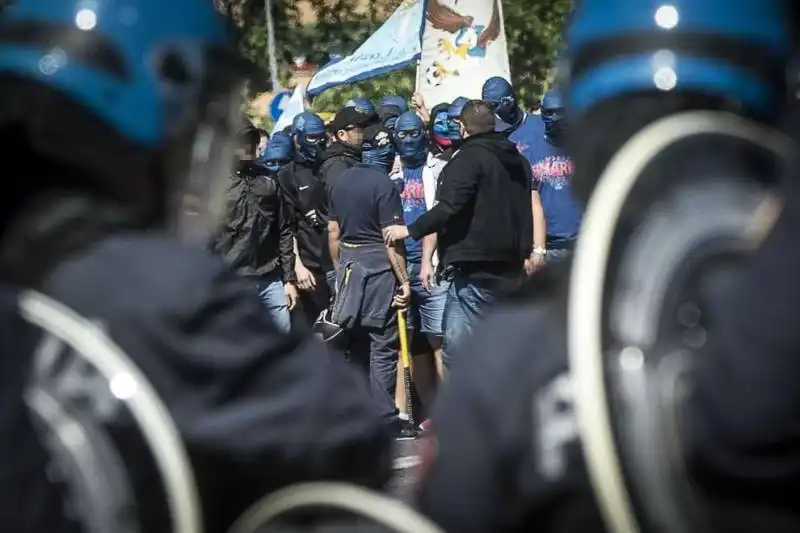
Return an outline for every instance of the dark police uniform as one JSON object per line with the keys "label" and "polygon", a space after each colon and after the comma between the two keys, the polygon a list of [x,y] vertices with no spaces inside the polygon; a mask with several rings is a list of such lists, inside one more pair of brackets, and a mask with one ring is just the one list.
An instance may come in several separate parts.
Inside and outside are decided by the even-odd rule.
{"label": "dark police uniform", "polygon": [[382,235],[382,228],[395,224],[402,224],[403,214],[400,196],[384,171],[364,166],[358,166],[347,170],[336,179],[330,191],[330,217],[340,225],[340,255],[337,282],[341,288],[348,265],[356,266],[364,272],[363,292],[361,296],[358,323],[351,332],[350,355],[353,360],[369,368],[373,394],[384,417],[390,422],[395,422],[397,413],[394,401],[396,381],[398,341],[398,330],[392,302],[397,281],[388,258]]}
{"label": "dark police uniform", "polygon": [[[20,219],[5,233],[0,252],[0,270],[5,280],[40,289],[88,318],[101,320],[108,333],[145,373],[174,418],[194,466],[205,511],[206,532],[223,532],[251,502],[268,492],[295,482],[317,479],[357,479],[379,487],[391,477],[390,434],[382,424],[361,377],[316,341],[278,334],[249,283],[231,274],[220,259],[199,248],[186,246],[163,234],[135,231],[113,205],[87,197],[63,193],[24,208]],[[4,355],[0,375],[8,387],[1,390],[15,400],[1,402],[3,433],[0,467],[0,520],[4,531],[72,533],[76,527],[62,516],[61,488],[44,478],[43,453],[27,421],[27,409],[18,393],[30,370],[30,352],[18,351]],[[141,500],[144,530],[163,531],[163,526],[149,512],[159,505],[151,479],[136,484],[144,489]]]}
{"label": "dark police uniform", "polygon": [[[487,318],[460,356],[463,362],[455,368],[439,398],[434,415],[435,440],[427,442],[419,502],[421,509],[450,533],[536,531],[544,533],[592,533],[605,531],[586,471],[572,404],[571,381],[567,358],[564,283],[569,266],[565,263],[536,274],[519,298],[500,307]],[[688,405],[683,439],[693,478],[706,502],[711,531],[729,533],[800,532],[800,468],[797,415],[800,410],[797,377],[800,373],[800,332],[796,324],[800,287],[796,274],[800,269],[800,180],[790,178],[788,198],[780,218],[734,290],[717,296],[719,313],[694,377],[695,389]]]}

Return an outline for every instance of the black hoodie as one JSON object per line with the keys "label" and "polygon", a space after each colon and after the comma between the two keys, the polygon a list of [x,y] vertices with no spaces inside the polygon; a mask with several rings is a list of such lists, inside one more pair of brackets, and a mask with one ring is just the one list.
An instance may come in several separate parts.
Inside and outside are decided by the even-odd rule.
{"label": "black hoodie", "polygon": [[471,274],[494,273],[514,276],[519,274],[525,259],[532,250],[531,173],[529,164],[518,152],[516,146],[501,134],[488,133],[468,137],[459,151],[455,153],[440,175],[437,197],[438,204],[408,227],[410,236],[418,240],[429,234],[438,233],[438,249],[443,265],[456,265]]}
{"label": "black hoodie", "polygon": [[361,154],[359,149],[339,141],[332,143],[326,151],[321,155],[321,162],[319,174],[329,191],[333,181],[346,170],[359,164],[361,160]]}

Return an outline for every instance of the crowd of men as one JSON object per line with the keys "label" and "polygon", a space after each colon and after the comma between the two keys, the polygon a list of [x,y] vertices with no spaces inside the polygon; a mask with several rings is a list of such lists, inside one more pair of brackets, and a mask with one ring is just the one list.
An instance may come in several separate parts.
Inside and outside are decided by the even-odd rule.
{"label": "crowd of men", "polygon": [[293,312],[297,329],[322,321],[330,328],[322,336],[335,342],[350,361],[360,364],[370,376],[373,395],[385,420],[393,424],[399,437],[412,437],[420,428],[407,422],[405,390],[399,387],[397,309],[408,313],[415,337],[415,381],[422,403],[430,407],[437,383],[454,363],[457,348],[496,299],[514,290],[525,277],[533,274],[545,263],[565,259],[577,238],[582,214],[571,193],[572,161],[563,149],[564,104],[557,88],[546,93],[538,115],[524,112],[509,81],[496,76],[485,83],[481,100],[457,99],[428,108],[418,94],[409,102],[399,96],[382,97],[377,106],[365,98],[352,99],[328,124],[309,110],[295,117],[291,126],[260,145],[260,131],[249,125],[240,134],[239,165],[231,179],[228,215],[216,239],[216,249],[238,273],[253,280],[267,311],[282,331],[290,331]]}

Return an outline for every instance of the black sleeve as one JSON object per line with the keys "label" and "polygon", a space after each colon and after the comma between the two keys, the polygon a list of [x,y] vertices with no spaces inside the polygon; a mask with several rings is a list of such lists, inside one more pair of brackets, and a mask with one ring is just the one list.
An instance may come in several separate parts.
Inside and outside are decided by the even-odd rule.
{"label": "black sleeve", "polygon": [[296,234],[298,222],[297,219],[298,214],[297,203],[297,191],[293,179],[292,162],[287,167],[281,170],[278,175],[278,179],[282,196],[281,203],[286,217],[286,221],[293,236],[297,235]]}
{"label": "black sleeve", "polygon": [[428,235],[441,231],[452,217],[457,214],[475,199],[482,174],[479,161],[462,152],[453,157],[443,169],[439,181],[440,185],[437,194],[438,203],[434,207],[418,218],[415,222],[408,226],[409,234],[416,241]]}
{"label": "black sleeve", "polygon": [[[491,531],[523,531],[531,528],[545,532],[603,531],[583,464],[571,403],[563,327],[558,327],[559,309],[540,304],[505,306],[491,313],[458,355],[458,363],[441,392],[432,418],[435,443],[427,453],[424,448],[419,504],[422,510],[448,531],[463,533],[483,533]],[[491,360],[486,358],[487,352],[496,354]]]}
{"label": "black sleeve", "polygon": [[281,335],[275,328],[249,282],[224,272],[223,264],[199,250],[183,247],[169,239],[158,242],[119,238],[95,247],[90,256],[73,261],[54,274],[50,284],[57,297],[86,316],[102,318],[110,334],[143,370],[170,409],[196,466],[203,499],[215,519],[232,518],[260,496],[291,483],[313,480],[348,480],[380,488],[392,475],[391,437],[374,406],[367,380],[341,357],[309,337]]}
{"label": "black sleeve", "polygon": [[286,202],[286,194],[282,191],[283,187],[278,183],[279,202],[277,213],[279,228],[279,258],[282,271],[282,279],[284,283],[296,283],[294,246],[293,239],[294,235],[293,220],[293,213],[287,209]]}
{"label": "black sleeve", "polygon": [[376,193],[376,204],[378,212],[379,223],[382,228],[392,225],[404,224],[402,202],[396,186],[388,179],[378,185]]}
{"label": "black sleeve", "polygon": [[789,190],[783,210],[771,233],[751,260],[750,265],[737,287],[726,296],[718,307],[718,319],[710,337],[709,349],[698,361],[697,384],[688,419],[689,447],[701,480],[715,487],[725,487],[729,491],[737,487],[745,494],[760,498],[769,505],[786,505],[795,512],[795,531],[800,524],[800,455],[800,386],[800,328],[797,321],[800,298],[800,183],[796,171],[787,181]]}

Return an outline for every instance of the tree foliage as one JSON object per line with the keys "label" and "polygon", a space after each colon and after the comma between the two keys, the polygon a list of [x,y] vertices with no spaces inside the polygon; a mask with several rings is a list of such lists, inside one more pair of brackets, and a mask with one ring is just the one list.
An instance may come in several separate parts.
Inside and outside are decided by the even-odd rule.
{"label": "tree foliage", "polygon": [[[281,78],[285,83],[294,58],[300,55],[317,64],[326,64],[331,54],[346,54],[351,52],[371,33],[402,0],[370,0],[367,12],[359,13],[356,8],[357,0],[306,0],[315,15],[315,23],[304,25],[300,23],[297,3],[292,0],[272,0]],[[573,0],[503,0],[503,8],[513,83],[521,100],[528,105],[540,98],[552,78],[553,65],[561,46],[563,24],[572,8]],[[252,88],[258,91],[267,90],[269,78],[264,0],[213,0],[220,11],[230,18],[239,31],[240,45],[243,54],[255,63],[261,73]],[[333,112],[348,99],[358,95],[376,98],[386,94],[411,95],[415,84],[415,65],[405,69],[346,87],[328,90],[313,100],[313,110]]]}

